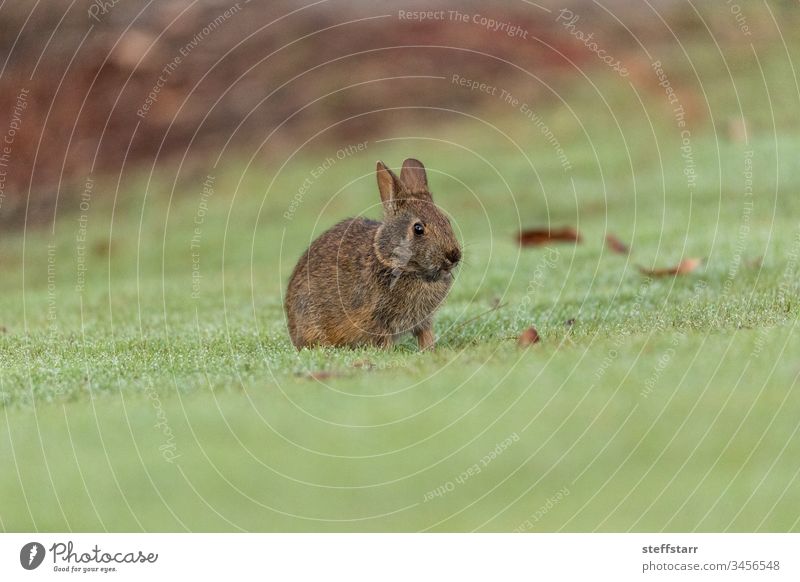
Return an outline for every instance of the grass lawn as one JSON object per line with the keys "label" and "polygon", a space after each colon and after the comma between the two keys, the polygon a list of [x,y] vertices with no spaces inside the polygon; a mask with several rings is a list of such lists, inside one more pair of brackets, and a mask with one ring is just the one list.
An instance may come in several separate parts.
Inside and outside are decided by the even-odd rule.
{"label": "grass lawn", "polygon": [[[597,91],[584,83],[566,105],[553,103],[538,111],[568,157],[569,169],[537,126],[517,110],[494,102],[483,120],[450,113],[446,125],[387,132],[385,140],[369,140],[361,150],[336,156],[347,144],[309,144],[282,167],[227,154],[202,177],[178,182],[164,169],[95,180],[87,210],[60,215],[53,225],[5,235],[0,242],[0,467],[0,530],[280,530],[773,531],[800,530],[800,360],[798,257],[800,250],[800,176],[795,172],[800,142],[791,124],[759,106],[769,86],[778,108],[786,111],[795,85],[765,64],[774,82],[760,85],[757,67],[734,74],[759,81],[739,86],[741,105],[752,125],[747,144],[730,140],[702,116],[689,123],[693,177],[688,176],[680,132],[662,93],[641,94],[598,71]],[[391,351],[322,349],[297,353],[290,344],[283,319],[282,293],[293,264],[313,237],[349,214],[380,216],[373,161],[381,158],[394,168],[412,154],[427,164],[435,198],[452,216],[466,259],[437,322],[438,348],[420,355],[411,338]],[[582,243],[520,249],[514,237],[521,226],[577,226]],[[671,267],[687,256],[704,259],[698,271],[678,277],[646,277],[636,267]],[[721,80],[707,94],[716,124],[737,110]],[[516,337],[534,324],[543,340],[528,350],[517,348]],[[632,247],[629,255],[614,254],[603,241],[610,232]]]}

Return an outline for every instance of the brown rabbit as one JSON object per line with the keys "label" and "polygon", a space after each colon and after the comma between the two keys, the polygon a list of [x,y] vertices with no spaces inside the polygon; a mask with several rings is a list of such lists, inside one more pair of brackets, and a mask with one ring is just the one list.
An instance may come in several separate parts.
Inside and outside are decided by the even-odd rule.
{"label": "brown rabbit", "polygon": [[379,222],[363,218],[352,218],[337,224],[314,241],[298,262],[289,281],[285,303],[291,340],[298,349],[309,346],[347,346],[372,345],[390,347],[399,336],[409,332],[414,334],[421,350],[431,348],[434,344],[433,315],[447,295],[452,282],[452,271],[461,259],[461,250],[448,219],[433,202],[424,166],[416,159],[406,159],[399,178],[381,162],[377,161],[377,180],[384,211],[384,222]]}

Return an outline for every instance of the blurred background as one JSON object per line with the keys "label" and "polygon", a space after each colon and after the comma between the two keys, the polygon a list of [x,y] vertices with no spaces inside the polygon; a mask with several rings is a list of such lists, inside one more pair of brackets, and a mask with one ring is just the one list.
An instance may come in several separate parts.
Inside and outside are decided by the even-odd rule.
{"label": "blurred background", "polygon": [[[782,106],[797,87],[787,60],[796,48],[797,11],[795,2],[688,3],[675,0],[658,2],[657,11],[646,3],[573,1],[569,2],[441,2],[432,7],[423,2],[248,2],[167,0],[160,2],[54,0],[46,3],[6,2],[0,10],[2,65],[0,80],[0,111],[9,123],[20,91],[27,92],[24,119],[13,140],[13,154],[6,170],[0,219],[4,226],[47,222],[59,211],[77,207],[87,176],[124,177],[155,166],[182,181],[205,176],[209,161],[254,155],[257,165],[281,164],[296,146],[363,141],[407,128],[452,123],[468,112],[489,119],[509,116],[509,105],[498,96],[502,89],[540,109],[547,106],[573,109],[577,117],[606,118],[604,99],[618,117],[655,100],[654,123],[658,125],[669,108],[650,63],[663,60],[691,127],[742,140],[747,122],[757,131],[773,123],[797,125],[794,108]],[[610,63],[621,63],[628,72],[623,87],[608,97],[589,96],[587,108],[575,102],[573,92],[603,92],[592,83],[608,82],[610,66],[586,45],[594,42]],[[451,83],[452,74],[498,88],[495,96]],[[767,95],[762,83],[741,85],[743,73],[766,77],[774,95]],[[401,14],[419,11],[443,11],[440,18],[415,19]]]}

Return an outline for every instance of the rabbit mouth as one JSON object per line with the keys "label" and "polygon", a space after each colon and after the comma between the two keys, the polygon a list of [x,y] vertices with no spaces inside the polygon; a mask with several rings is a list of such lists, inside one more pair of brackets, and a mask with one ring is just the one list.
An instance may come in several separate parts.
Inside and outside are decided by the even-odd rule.
{"label": "rabbit mouth", "polygon": [[428,282],[449,281],[453,278],[450,269],[438,268],[428,270],[424,275],[424,277]]}

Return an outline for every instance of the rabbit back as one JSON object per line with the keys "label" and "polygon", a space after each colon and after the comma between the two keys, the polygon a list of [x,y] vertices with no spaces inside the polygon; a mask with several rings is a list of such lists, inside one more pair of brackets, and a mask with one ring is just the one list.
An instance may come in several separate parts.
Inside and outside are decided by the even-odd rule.
{"label": "rabbit back", "polygon": [[374,253],[373,240],[381,223],[363,218],[352,218],[337,224],[314,241],[300,259],[290,278],[285,303],[289,331],[292,342],[298,348],[316,345],[382,345],[388,341],[386,332],[375,320],[374,315],[380,299],[374,276],[377,260]]}

